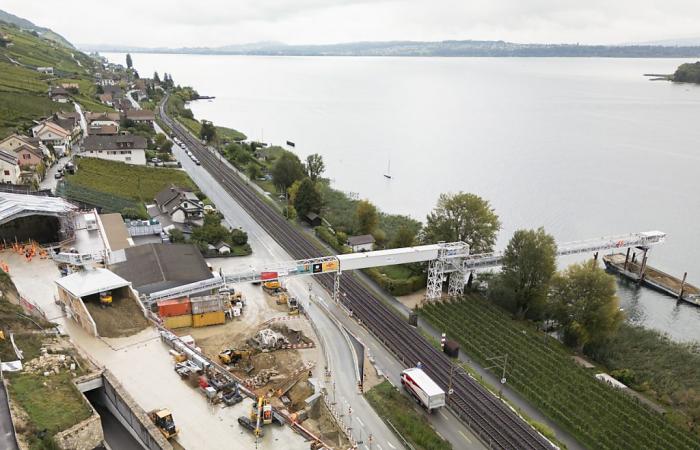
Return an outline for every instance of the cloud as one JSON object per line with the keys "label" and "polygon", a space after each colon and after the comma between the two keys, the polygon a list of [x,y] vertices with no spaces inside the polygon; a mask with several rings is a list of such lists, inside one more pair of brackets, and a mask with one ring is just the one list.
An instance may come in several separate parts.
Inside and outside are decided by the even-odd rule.
{"label": "cloud", "polygon": [[234,2],[223,0],[179,0],[163,1],[123,0],[119,4],[81,0],[64,0],[59,8],[47,8],[38,0],[3,0],[3,9],[53,29],[76,43],[103,43],[150,47],[211,46],[272,40],[294,43],[326,43],[368,40],[398,40],[500,39],[518,42],[552,42],[619,43],[698,35],[700,28],[700,2],[693,0],[527,0],[238,0]]}

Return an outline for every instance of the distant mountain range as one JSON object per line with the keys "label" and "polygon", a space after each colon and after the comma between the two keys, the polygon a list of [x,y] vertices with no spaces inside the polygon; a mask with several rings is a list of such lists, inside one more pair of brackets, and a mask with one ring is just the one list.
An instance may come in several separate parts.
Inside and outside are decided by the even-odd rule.
{"label": "distant mountain range", "polygon": [[52,30],[47,28],[38,26],[26,19],[14,15],[0,9],[0,21],[16,25],[23,29],[34,31],[42,37],[56,42],[73,49],[75,47],[66,39]]}
{"label": "distant mountain range", "polygon": [[438,42],[416,41],[398,41],[360,42],[318,45],[289,45],[277,42],[265,42],[214,47],[149,48],[113,45],[79,45],[84,51],[112,52],[194,54],[266,55],[285,56],[409,56],[432,57],[623,57],[627,58],[700,57],[700,45],[612,45],[544,44],[521,44],[502,41],[452,40]]}

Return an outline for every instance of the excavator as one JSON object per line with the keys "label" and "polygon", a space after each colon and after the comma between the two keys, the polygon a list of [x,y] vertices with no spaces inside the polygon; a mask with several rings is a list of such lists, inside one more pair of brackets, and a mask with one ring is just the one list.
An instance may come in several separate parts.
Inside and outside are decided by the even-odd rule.
{"label": "excavator", "polygon": [[159,429],[166,439],[169,439],[177,435],[179,431],[175,425],[170,411],[166,409],[159,410],[150,411],[149,416],[150,418],[158,429]]}
{"label": "excavator", "polygon": [[219,361],[223,364],[228,366],[237,364],[243,360],[247,361],[247,367],[241,367],[246,373],[250,373],[254,368],[252,358],[254,352],[251,350],[227,349],[218,354]]}
{"label": "excavator", "polygon": [[262,290],[270,295],[275,295],[286,292],[286,288],[283,287],[279,280],[273,280],[262,283]]}
{"label": "excavator", "polygon": [[111,291],[102,291],[104,292],[100,292],[99,296],[100,300],[100,304],[102,307],[111,306],[113,298],[112,295]]}
{"label": "excavator", "polygon": [[272,407],[268,399],[262,396],[259,396],[253,405],[249,417],[242,416],[237,419],[240,425],[252,431],[256,437],[261,437],[265,434],[261,426],[271,424],[273,420]]}

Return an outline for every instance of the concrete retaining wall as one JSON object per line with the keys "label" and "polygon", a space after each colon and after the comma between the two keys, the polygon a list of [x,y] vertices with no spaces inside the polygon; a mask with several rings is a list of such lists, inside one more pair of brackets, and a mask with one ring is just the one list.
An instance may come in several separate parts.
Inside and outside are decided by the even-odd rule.
{"label": "concrete retaining wall", "polygon": [[103,392],[105,404],[112,413],[132,434],[146,449],[153,450],[172,450],[172,446],[150,420],[145,412],[133,399],[113,375],[109,371],[105,370],[103,374]]}
{"label": "concrete retaining wall", "polygon": [[63,450],[91,450],[103,444],[104,438],[100,417],[96,411],[83,395],[82,399],[92,411],[92,415],[88,418],[68,429],[58,433],[54,436],[54,440],[59,448]]}

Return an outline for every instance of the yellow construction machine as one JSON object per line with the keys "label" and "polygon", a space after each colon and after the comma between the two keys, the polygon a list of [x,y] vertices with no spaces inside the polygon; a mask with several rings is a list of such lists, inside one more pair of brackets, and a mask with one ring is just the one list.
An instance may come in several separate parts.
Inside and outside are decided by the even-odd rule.
{"label": "yellow construction machine", "polygon": [[221,363],[226,365],[235,364],[244,359],[250,359],[252,355],[252,351],[250,350],[226,349],[218,354],[218,357]]}
{"label": "yellow construction machine", "polygon": [[165,408],[160,410],[155,410],[150,412],[149,415],[150,418],[158,429],[159,429],[166,439],[170,439],[178,434],[178,430],[174,423],[171,412]]}
{"label": "yellow construction machine", "polygon": [[238,421],[240,425],[252,431],[256,437],[260,437],[264,435],[263,429],[263,425],[271,424],[273,420],[272,407],[268,399],[262,396],[259,396],[252,406],[250,414],[248,417],[244,416],[239,417]]}
{"label": "yellow construction machine", "polygon": [[262,289],[270,295],[275,295],[286,292],[286,288],[283,287],[279,280],[273,280],[267,281],[262,283]]}
{"label": "yellow construction machine", "polygon": [[109,306],[113,303],[112,302],[113,299],[111,291],[102,291],[104,292],[100,292],[99,296],[100,300],[100,304],[104,307],[105,306]]}

